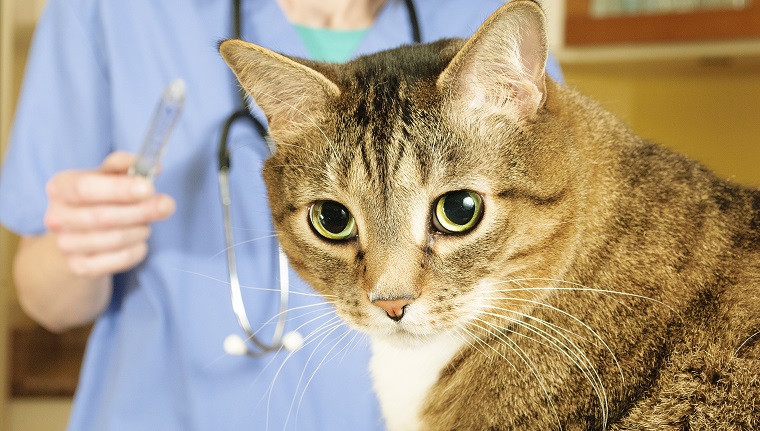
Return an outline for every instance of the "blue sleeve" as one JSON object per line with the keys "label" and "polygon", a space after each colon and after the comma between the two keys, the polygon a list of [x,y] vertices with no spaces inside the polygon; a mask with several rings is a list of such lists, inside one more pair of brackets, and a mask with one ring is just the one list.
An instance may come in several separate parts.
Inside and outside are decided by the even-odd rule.
{"label": "blue sleeve", "polygon": [[92,18],[97,14],[88,15],[73,9],[72,2],[51,0],[38,23],[32,45],[12,130],[9,147],[0,176],[0,223],[18,234],[28,235],[44,233],[43,216],[47,206],[45,184],[56,172],[67,169],[96,168],[110,151],[110,126],[109,91],[106,67],[97,46],[97,26]]}

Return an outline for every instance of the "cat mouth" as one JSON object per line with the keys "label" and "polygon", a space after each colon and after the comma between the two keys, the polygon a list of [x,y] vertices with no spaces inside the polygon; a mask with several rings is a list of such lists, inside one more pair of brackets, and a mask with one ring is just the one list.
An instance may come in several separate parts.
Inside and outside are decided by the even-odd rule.
{"label": "cat mouth", "polygon": [[438,336],[442,333],[453,331],[460,333],[469,332],[461,329],[468,327],[468,322],[474,319],[485,307],[481,299],[468,297],[460,298],[462,302],[470,305],[457,306],[452,303],[437,301],[426,295],[422,295],[413,299],[378,301],[365,303],[363,312],[361,316],[354,314],[350,317],[354,327],[372,337],[379,337],[389,341],[394,340],[402,342],[418,342]]}
{"label": "cat mouth", "polygon": [[439,327],[441,326],[427,314],[424,308],[423,304],[413,303],[405,306],[403,310],[389,313],[379,307],[375,307],[370,313],[369,318],[363,327],[363,331],[368,333],[371,337],[380,337],[388,340],[392,340],[404,342],[414,342],[426,339],[437,335],[447,329]]}
{"label": "cat mouth", "polygon": [[388,342],[405,346],[415,346],[439,334],[439,331],[421,331],[408,328],[398,324],[398,326],[389,330],[375,331],[370,333],[370,337],[382,339]]}

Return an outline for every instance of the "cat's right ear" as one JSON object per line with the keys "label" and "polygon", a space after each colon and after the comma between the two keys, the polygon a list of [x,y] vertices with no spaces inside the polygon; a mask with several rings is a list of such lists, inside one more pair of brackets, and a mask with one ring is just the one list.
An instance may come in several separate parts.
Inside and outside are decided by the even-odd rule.
{"label": "cat's right ear", "polygon": [[532,118],[544,103],[546,95],[545,69],[548,53],[544,15],[539,5],[532,1],[512,1],[496,11],[463,46],[438,78],[437,86],[453,110],[466,118],[481,118],[493,114],[519,120]]}
{"label": "cat's right ear", "polygon": [[321,112],[329,97],[337,97],[340,93],[339,88],[322,74],[289,58],[257,45],[244,41],[231,39],[221,42],[219,46],[220,53],[243,87],[265,113],[270,129],[298,126],[312,122],[314,113]]}

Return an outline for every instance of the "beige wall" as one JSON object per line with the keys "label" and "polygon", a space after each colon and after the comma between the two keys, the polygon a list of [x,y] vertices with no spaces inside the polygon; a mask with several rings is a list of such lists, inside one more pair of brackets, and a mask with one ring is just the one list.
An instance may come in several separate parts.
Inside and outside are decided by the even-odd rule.
{"label": "beige wall", "polygon": [[[7,354],[8,350],[7,311],[7,305],[6,292],[8,288],[7,278],[9,270],[9,260],[7,256],[9,252],[7,234],[0,232],[0,430],[6,429],[6,401],[8,390],[7,371],[8,367]],[[9,61],[8,55],[10,34],[8,17],[9,17],[10,2],[6,0],[0,0],[0,94],[5,95],[9,88],[5,74],[6,65]],[[5,97],[0,97],[0,154],[4,154],[5,142]]]}
{"label": "beige wall", "polygon": [[760,186],[760,63],[756,59],[730,60],[726,59],[700,60],[668,63],[634,64],[621,64],[563,65],[568,83],[596,99],[625,120],[639,135],[675,149],[705,163],[720,175],[748,185]]}
{"label": "beige wall", "polygon": [[[19,309],[16,303],[11,280],[11,261],[17,239],[6,230],[0,229],[0,431],[49,431],[64,430],[71,403],[70,399],[9,399],[9,352],[9,328],[19,314]],[[45,0],[0,0],[0,159],[5,153],[12,115],[22,78],[26,54],[36,19],[45,4]]]}
{"label": "beige wall", "polygon": [[[0,227],[0,392],[0,430],[8,429],[8,416],[7,399],[9,391],[9,383],[7,374],[8,366],[8,353],[9,293],[11,289],[10,282],[10,255],[14,245],[10,235]],[[12,56],[13,24],[11,11],[12,7],[12,0],[0,0],[0,156],[4,155],[7,139],[7,131],[10,120],[10,112],[13,98],[6,96],[12,93],[12,77],[13,65]]]}

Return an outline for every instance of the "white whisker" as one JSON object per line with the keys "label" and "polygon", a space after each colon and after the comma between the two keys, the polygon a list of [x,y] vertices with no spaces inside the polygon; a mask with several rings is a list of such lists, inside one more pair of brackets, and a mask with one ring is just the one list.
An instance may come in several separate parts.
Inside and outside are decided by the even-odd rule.
{"label": "white whisker", "polygon": [[[321,324],[308,335],[304,339],[303,345],[297,350],[289,352],[280,365],[273,378],[268,390],[264,392],[256,405],[259,406],[265,399],[269,400],[273,388],[278,375],[292,355],[299,351],[304,347],[311,343],[310,338],[324,326],[329,325],[339,319],[337,316],[334,316],[334,311],[331,311],[311,319],[303,324],[294,329],[294,331],[299,331],[306,325],[323,318],[333,315],[329,320]],[[270,357],[266,364],[257,375],[257,377],[250,383],[252,388],[262,375],[264,375],[264,371],[268,369],[275,361],[279,357],[278,353],[283,349],[279,349],[275,354],[269,355]],[[302,317],[306,314],[297,316]],[[317,306],[321,304],[313,304]],[[267,407],[267,414],[269,410]]]}
{"label": "white whisker", "polygon": [[[492,286],[500,284],[512,283],[516,283],[524,281],[540,281],[553,282],[570,285],[575,287],[558,287],[554,286],[540,287],[523,287],[519,289],[511,289],[514,290],[539,290],[562,291],[584,291],[617,295],[625,296],[650,301],[665,307],[677,314],[677,310],[665,303],[656,299],[642,295],[626,292],[595,288],[583,285],[578,283],[556,279],[548,278],[520,278],[518,279],[513,279],[500,281],[484,284],[484,286]],[[493,292],[509,291],[507,289]]]}
{"label": "white whisker", "polygon": [[[334,326],[322,336],[318,344],[313,349],[305,363],[302,370],[295,388],[295,392],[291,401],[286,417],[284,428],[286,428],[294,407],[298,391],[302,383],[308,367],[315,355],[319,350],[322,345],[328,338],[332,334],[337,330],[344,325],[340,321],[340,324]],[[338,342],[346,337],[350,331],[347,331],[330,349],[315,368],[314,373],[319,369],[326,359],[330,352],[336,347]],[[306,390],[313,378],[314,374],[312,374],[305,385],[300,399],[302,400]],[[300,406],[300,400],[299,402],[299,408]],[[296,410],[298,413],[299,409]]]}
{"label": "white whisker", "polygon": [[626,381],[621,367],[617,359],[612,350],[602,337],[593,329],[587,324],[575,316],[559,308],[542,302],[530,300],[522,298],[516,298],[512,297],[507,300],[519,302],[525,302],[555,311],[570,318],[578,323],[591,333],[605,348],[611,356],[619,371],[621,379],[621,386]]}
{"label": "white whisker", "polygon": [[760,330],[750,336],[740,344],[738,348],[737,348],[732,356],[732,358],[736,358],[742,348],[754,338],[759,335],[760,335]]}
{"label": "white whisker", "polygon": [[[324,363],[331,359],[330,356],[333,351],[347,336],[353,332],[350,328],[347,328],[345,334],[335,341],[332,347],[326,353],[322,360],[317,365],[304,386],[296,408],[296,420],[297,422],[302,403],[307,390],[317,373]],[[347,345],[340,349],[333,358],[342,351],[346,349]],[[301,382],[300,378],[297,387],[299,387]],[[319,346],[314,349],[315,353]],[[326,334],[325,338],[330,335],[331,334]],[[293,406],[291,403],[291,411]],[[337,330],[338,327],[334,328]]]}
{"label": "white whisker", "polygon": [[[535,378],[545,395],[548,404],[553,412],[558,424],[558,429],[562,429],[561,423],[558,412],[549,394],[545,381],[537,372],[533,366],[532,362],[523,349],[513,340],[508,337],[505,337],[501,329],[484,320],[475,318],[476,320],[469,323],[475,326],[486,331],[501,341],[506,342],[505,345],[511,349],[528,368]],[[486,344],[500,356],[514,366],[504,355],[489,344]],[[498,332],[495,332],[476,324],[476,321],[490,326]]]}
{"label": "white whisker", "polygon": [[267,166],[267,168],[284,167],[296,167],[314,170],[322,174],[329,176],[329,172],[328,172],[323,169],[322,169],[312,166],[301,164],[279,164],[281,165],[277,165]]}
{"label": "white whisker", "polygon": [[[481,344],[487,345],[483,341],[478,338],[477,335],[468,330],[467,328],[458,324],[455,328],[457,330],[453,333],[461,339],[468,345],[479,352],[486,356],[487,352],[483,350],[478,346]],[[461,334],[460,331],[466,332],[465,334]],[[480,342],[476,344],[472,340]],[[515,369],[516,372],[520,372],[516,368]]]}
{"label": "white whisker", "polygon": [[318,327],[304,337],[303,345],[298,350],[290,351],[280,365],[273,378],[268,390],[265,392],[268,393],[266,407],[266,428],[268,431],[269,421],[269,415],[271,408],[271,398],[275,384],[284,367],[290,358],[296,353],[301,351],[306,347],[314,342],[320,335],[324,338],[325,332],[329,333],[337,327],[343,325],[339,317],[335,316]]}
{"label": "white whisker", "polygon": [[282,147],[287,146],[294,147],[299,149],[310,153],[316,156],[326,165],[328,165],[328,161],[320,154],[313,150],[302,145],[298,145],[286,143],[278,142],[277,145],[278,146]]}
{"label": "white whisker", "polygon": [[[205,278],[220,284],[224,284],[226,288],[229,287],[229,279],[221,279],[197,272],[178,268],[173,268],[173,270],[180,272]],[[295,291],[292,286],[288,293],[295,295],[306,297],[319,297],[324,299],[337,298],[335,295],[304,292],[296,290]],[[273,292],[280,293],[280,288],[265,288],[248,285],[240,285],[241,289],[256,291]]]}
{"label": "white whisker", "polygon": [[269,93],[261,92],[260,94],[267,97],[271,98],[287,106],[291,109],[300,114],[311,122],[320,132],[331,149],[333,155],[337,155],[336,150],[332,142],[324,131],[316,122],[313,118],[297,108],[297,107]]}
{"label": "white whisker", "polygon": [[275,233],[270,235],[253,238],[241,241],[224,248],[213,255],[211,255],[209,259],[214,258],[225,253],[229,250],[236,247],[246,244],[255,242],[260,240],[274,238],[278,237],[279,235]]}
{"label": "white whisker", "polygon": [[[572,340],[550,325],[545,325],[559,334],[565,341],[563,341],[550,333],[536,326],[523,321],[500,314],[484,312],[484,314],[504,320],[524,328],[549,343],[548,345],[534,338],[518,332],[511,332],[514,334],[526,338],[546,347],[550,347],[564,355],[580,370],[583,375],[589,382],[596,393],[598,398],[605,428],[607,423],[608,413],[608,402],[605,388],[601,377],[591,361],[579,346],[575,344]],[[534,319],[540,322],[544,322],[539,319]]]}

